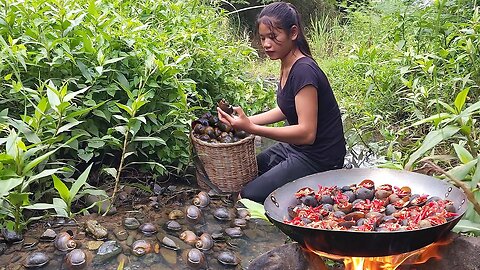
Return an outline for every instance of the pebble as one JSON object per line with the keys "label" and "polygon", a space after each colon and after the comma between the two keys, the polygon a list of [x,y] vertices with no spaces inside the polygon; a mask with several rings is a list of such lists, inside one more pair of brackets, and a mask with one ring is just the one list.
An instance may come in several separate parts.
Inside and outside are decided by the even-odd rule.
{"label": "pebble", "polygon": [[174,266],[177,262],[177,253],[176,251],[165,248],[160,248],[160,253],[161,255],[169,265]]}
{"label": "pebble", "polygon": [[129,235],[126,230],[125,230],[121,228],[118,228],[114,230],[114,234],[119,241],[123,241],[127,239]]}
{"label": "pebble", "polygon": [[90,241],[86,242],[86,248],[89,250],[98,250],[100,246],[105,242],[102,241]]}

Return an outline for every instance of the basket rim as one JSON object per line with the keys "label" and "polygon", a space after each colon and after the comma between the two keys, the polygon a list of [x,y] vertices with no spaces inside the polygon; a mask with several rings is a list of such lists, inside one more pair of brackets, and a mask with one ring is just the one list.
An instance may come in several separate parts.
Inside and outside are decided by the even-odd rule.
{"label": "basket rim", "polygon": [[247,143],[255,138],[255,135],[251,134],[248,136],[236,142],[230,143],[211,143],[203,141],[193,136],[193,129],[190,133],[190,136],[193,141],[201,145],[212,147],[222,148],[234,146],[243,144]]}

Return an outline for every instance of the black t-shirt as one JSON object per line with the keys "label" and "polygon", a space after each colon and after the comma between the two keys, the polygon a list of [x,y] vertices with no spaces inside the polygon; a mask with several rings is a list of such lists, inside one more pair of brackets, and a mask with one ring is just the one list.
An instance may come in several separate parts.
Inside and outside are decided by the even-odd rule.
{"label": "black t-shirt", "polygon": [[298,117],[295,106],[295,97],[298,92],[306,86],[311,85],[317,89],[318,105],[317,130],[316,139],[312,145],[291,145],[294,149],[305,154],[314,160],[322,163],[326,165],[333,165],[343,161],[346,153],[345,141],[340,111],[332,90],[330,85],[326,76],[314,60],[308,57],[304,57],[299,59],[293,64],[283,90],[279,82],[277,92],[277,104],[287,119],[288,124],[293,125],[298,124]]}

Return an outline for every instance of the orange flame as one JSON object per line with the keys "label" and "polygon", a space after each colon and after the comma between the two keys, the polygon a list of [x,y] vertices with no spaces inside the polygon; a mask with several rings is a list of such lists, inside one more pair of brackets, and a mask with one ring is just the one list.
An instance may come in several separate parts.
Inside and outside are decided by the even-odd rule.
{"label": "orange flame", "polygon": [[422,264],[433,258],[436,259],[441,259],[439,248],[452,242],[453,240],[450,236],[442,241],[436,242],[417,250],[401,254],[381,257],[351,257],[336,255],[314,250],[307,246],[307,249],[311,252],[323,257],[335,260],[343,260],[345,266],[345,270],[395,270],[401,265],[415,265]]}

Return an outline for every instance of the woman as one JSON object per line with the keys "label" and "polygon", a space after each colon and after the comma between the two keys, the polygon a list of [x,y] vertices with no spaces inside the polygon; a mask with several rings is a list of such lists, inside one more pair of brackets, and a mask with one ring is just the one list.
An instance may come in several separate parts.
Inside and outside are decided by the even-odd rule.
{"label": "woman", "polygon": [[[259,176],[250,182],[242,190],[239,196],[262,203],[273,190],[291,181],[310,174],[342,167],[346,151],[340,111],[326,76],[313,59],[301,25],[300,16],[292,4],[280,2],[267,5],[260,13],[257,20],[257,28],[263,48],[271,60],[281,60],[280,80],[277,91],[277,107],[269,111],[253,116],[247,117],[240,107],[235,107],[236,116],[232,116],[217,108],[219,119],[239,130],[280,141],[257,156]],[[265,125],[277,122],[287,119],[288,125],[281,127],[270,127]]]}

